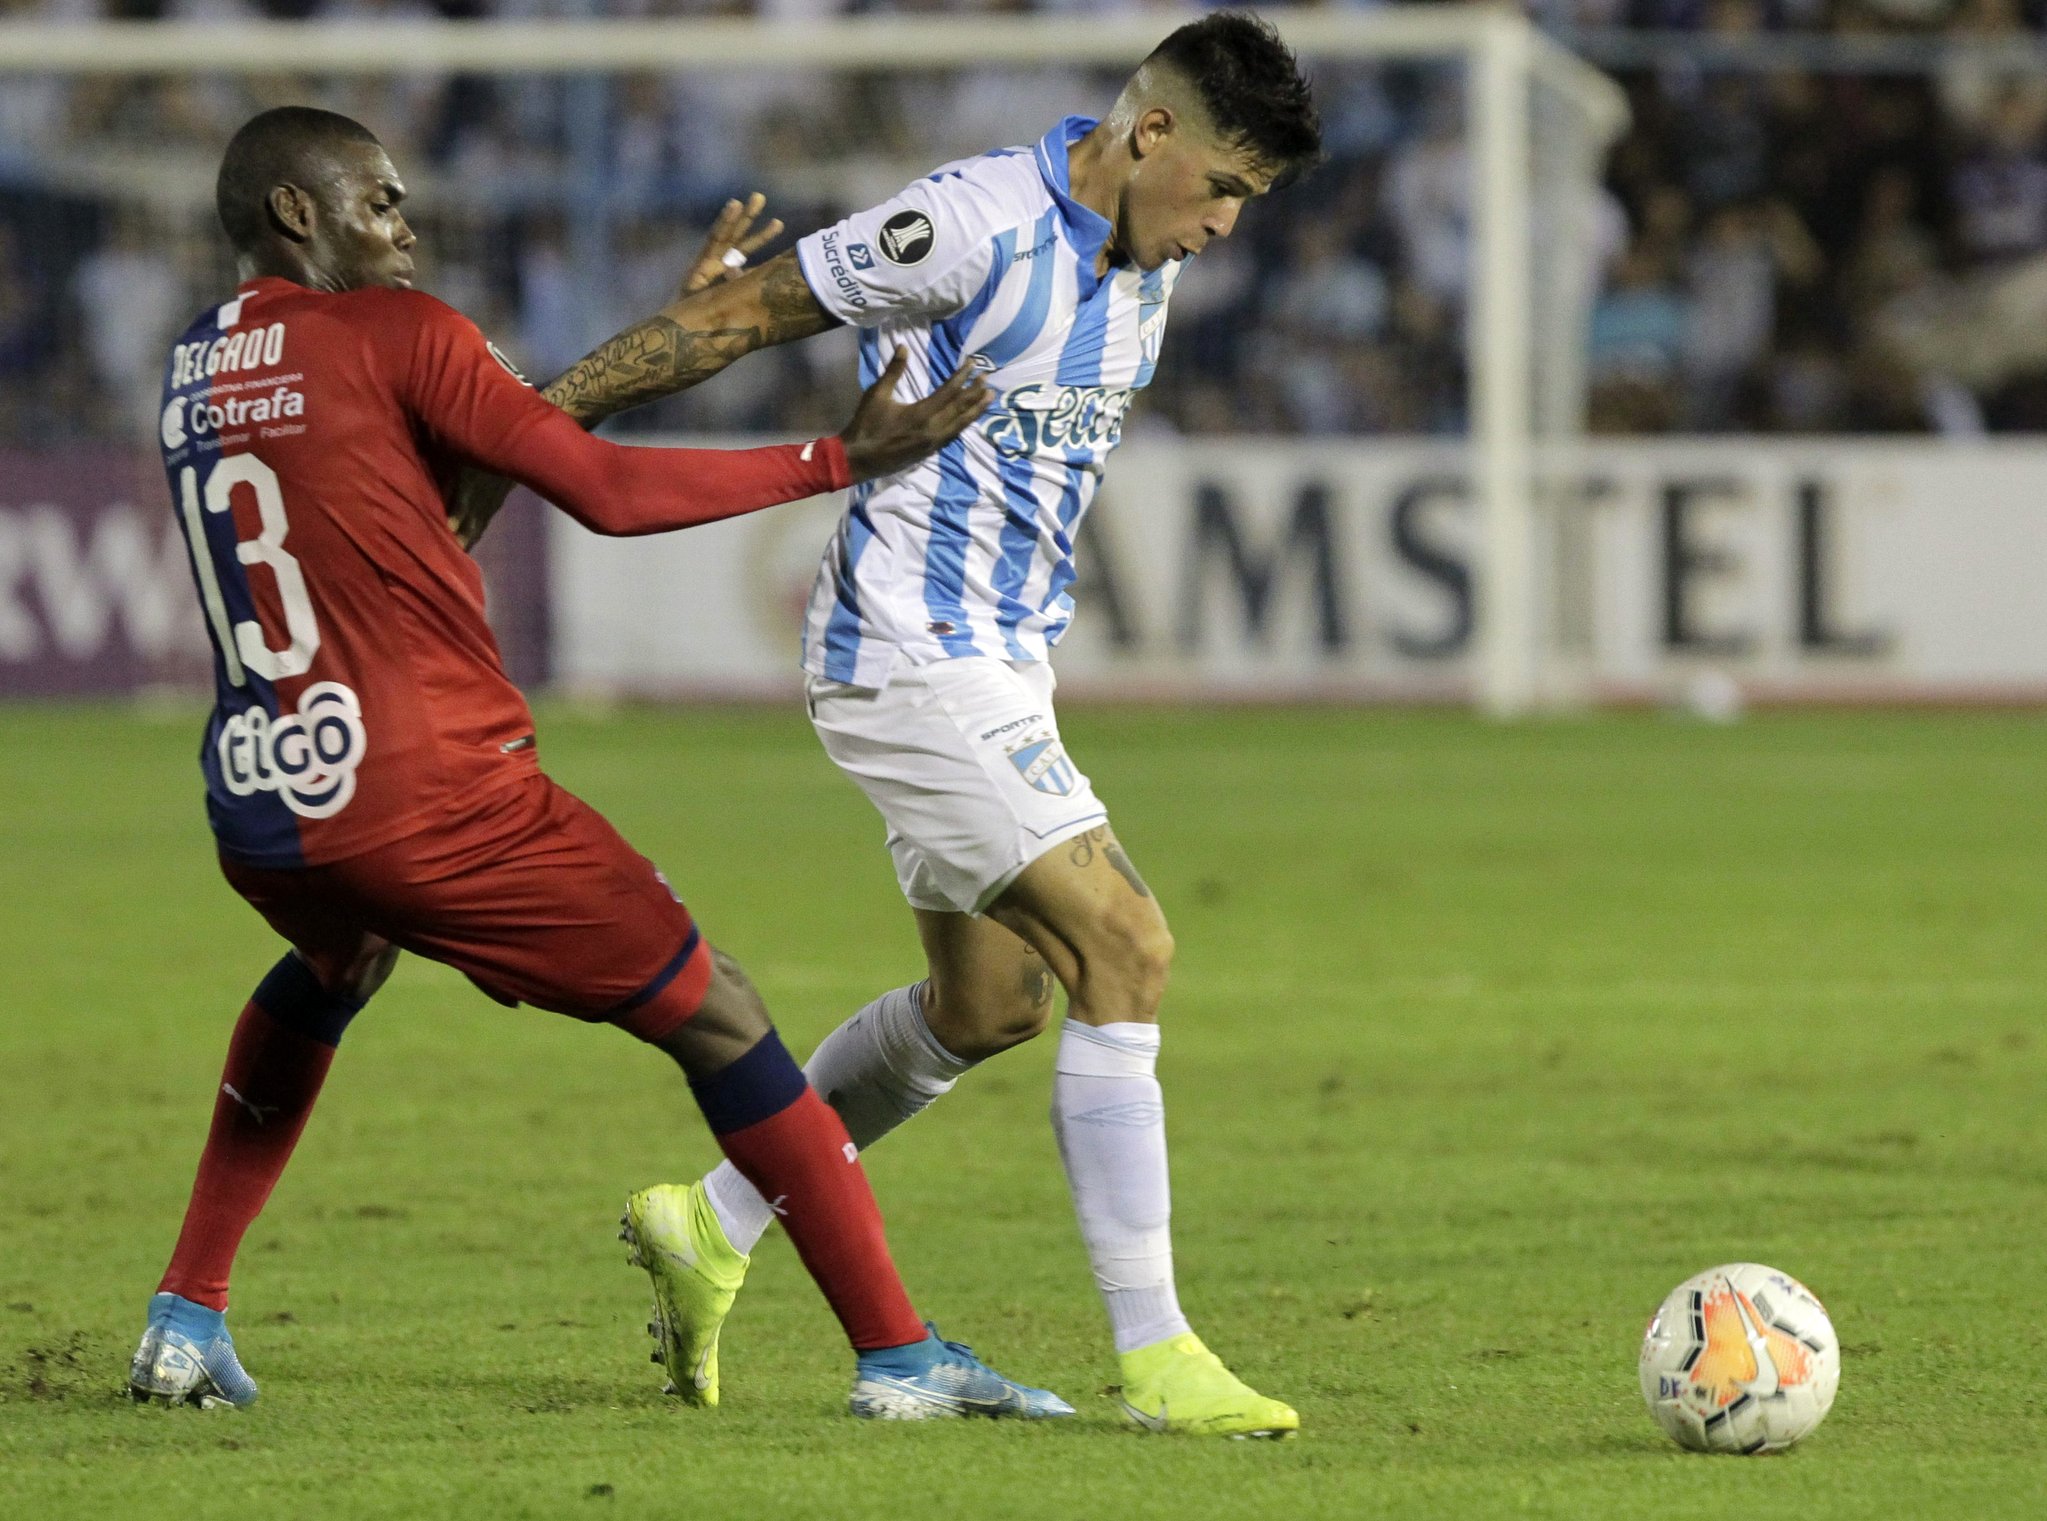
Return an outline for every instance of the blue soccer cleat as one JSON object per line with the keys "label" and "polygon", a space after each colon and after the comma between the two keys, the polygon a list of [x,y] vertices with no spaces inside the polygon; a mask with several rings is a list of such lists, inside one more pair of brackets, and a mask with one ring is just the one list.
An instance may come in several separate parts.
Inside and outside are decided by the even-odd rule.
{"label": "blue soccer cleat", "polygon": [[240,1365],[223,1314],[173,1294],[159,1291],[150,1301],[148,1323],[130,1367],[129,1392],[135,1401],[210,1409],[222,1406],[240,1408],[255,1403],[259,1387]]}
{"label": "blue soccer cleat", "polygon": [[924,1342],[859,1354],[849,1405],[852,1414],[865,1419],[914,1420],[974,1417],[1040,1419],[1072,1416],[1075,1408],[1053,1393],[1017,1384],[981,1362],[966,1345],[941,1339],[934,1325],[927,1324],[928,1336]]}

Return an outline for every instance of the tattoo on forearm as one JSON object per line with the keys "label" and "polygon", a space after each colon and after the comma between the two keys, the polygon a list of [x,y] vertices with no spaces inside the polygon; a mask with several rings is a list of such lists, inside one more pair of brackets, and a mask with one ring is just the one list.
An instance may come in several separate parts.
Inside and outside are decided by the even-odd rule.
{"label": "tattoo on forearm", "polygon": [[1109,836],[1107,826],[1099,826],[1074,837],[1069,848],[1069,860],[1075,867],[1084,868],[1093,864],[1097,851],[1097,846]]}
{"label": "tattoo on forearm", "polygon": [[[638,323],[582,359],[543,390],[545,398],[588,427],[618,412],[674,393],[706,380],[752,350],[811,336],[839,324],[817,304],[792,251],[763,265],[757,293],[758,321],[698,330],[660,314]],[[700,299],[723,303],[729,294],[713,289]],[[690,302],[673,309],[687,316]],[[704,310],[730,312],[730,307],[713,306]]]}
{"label": "tattoo on forearm", "polygon": [[761,344],[759,328],[733,328],[701,333],[688,331],[666,317],[657,315],[631,327],[581,360],[544,389],[544,397],[580,422],[593,423],[620,411],[679,391],[704,380]]}

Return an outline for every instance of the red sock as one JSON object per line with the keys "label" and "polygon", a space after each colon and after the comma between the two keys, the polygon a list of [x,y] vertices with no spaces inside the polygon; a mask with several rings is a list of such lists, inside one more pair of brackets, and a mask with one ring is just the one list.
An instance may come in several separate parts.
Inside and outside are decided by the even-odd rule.
{"label": "red sock", "polygon": [[233,1035],[206,1145],[177,1245],[159,1288],[217,1310],[226,1310],[230,1269],[242,1238],[268,1198],[291,1155],[331,1063],[336,1048],[285,1024],[254,1001],[243,1009]]}
{"label": "red sock", "polygon": [[692,1090],[728,1158],[774,1207],[805,1266],[826,1297],[857,1351],[920,1343],[926,1335],[890,1258],[879,1209],[843,1123],[807,1083],[777,1036],[772,1031],[745,1055],[708,1079],[692,1082]]}

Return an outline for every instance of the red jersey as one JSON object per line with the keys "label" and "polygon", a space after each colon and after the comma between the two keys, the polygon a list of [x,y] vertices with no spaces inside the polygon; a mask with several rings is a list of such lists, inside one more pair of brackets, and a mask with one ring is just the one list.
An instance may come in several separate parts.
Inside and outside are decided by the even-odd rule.
{"label": "red jersey", "polygon": [[466,465],[521,481],[599,533],[662,532],[840,488],[850,479],[838,439],[744,452],[627,448],[593,438],[524,383],[462,315],[424,293],[374,288],[330,295],[266,277],[243,284],[234,299],[201,315],[171,351],[160,434],[175,508],[185,530],[215,652],[216,702],[202,749],[210,818],[224,855],[252,866],[287,867],[330,862],[375,849],[536,770],[532,719],[485,622],[482,575],[447,526],[450,491]]}

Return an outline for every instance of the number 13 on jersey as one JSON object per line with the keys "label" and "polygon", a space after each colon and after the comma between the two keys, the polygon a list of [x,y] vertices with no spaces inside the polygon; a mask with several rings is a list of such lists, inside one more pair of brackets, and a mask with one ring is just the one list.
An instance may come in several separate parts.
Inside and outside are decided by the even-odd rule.
{"label": "number 13 on jersey", "polygon": [[231,624],[206,530],[196,466],[186,465],[180,473],[180,506],[205,608],[232,685],[247,686],[248,672],[271,681],[307,673],[320,644],[320,631],[299,563],[283,546],[289,527],[282,490],[277,474],[257,456],[244,454],[219,458],[202,489],[205,514],[229,513],[235,486],[246,485],[254,490],[261,528],[255,539],[236,539],[235,554],[241,566],[266,565],[273,575],[284,613],[286,646],[274,649],[254,616]]}

